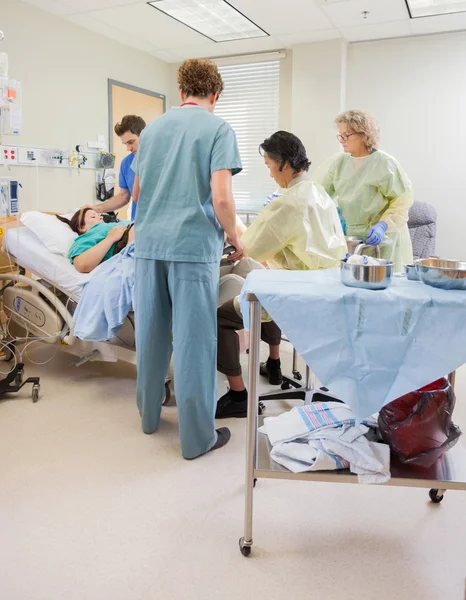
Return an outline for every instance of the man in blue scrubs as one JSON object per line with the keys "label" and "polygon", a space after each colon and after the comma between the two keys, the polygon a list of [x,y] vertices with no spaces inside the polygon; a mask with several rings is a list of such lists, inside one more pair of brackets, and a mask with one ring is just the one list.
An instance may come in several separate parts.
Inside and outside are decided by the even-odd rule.
{"label": "man in blue scrubs", "polygon": [[[120,191],[113,197],[108,200],[95,205],[86,205],[100,214],[106,212],[116,211],[127,205],[132,199],[135,174],[132,168],[133,162],[139,147],[139,138],[146,125],[145,121],[141,117],[134,115],[126,115],[121,121],[115,125],[114,131],[121,141],[126,147],[129,153],[121,162],[119,177],[119,185]],[[131,209],[131,221],[134,221],[136,212],[136,204],[133,199]]]}
{"label": "man in blue scrubs", "polygon": [[225,427],[215,430],[216,386],[217,312],[219,272],[225,232],[237,250],[232,259],[242,258],[243,245],[236,232],[236,218],[231,177],[242,170],[235,133],[226,122],[212,114],[224,84],[214,62],[205,60],[188,60],[179,67],[178,79],[183,106],[170,110],[147,127],[143,133],[135,166],[136,175],[134,195],[138,203],[135,227],[136,276],[134,309],[135,317],[137,369],[137,401],[144,433],[153,433],[159,426],[165,379],[171,358],[173,341],[175,390],[182,452],[184,458],[192,459],[223,446],[229,441],[230,431]]}

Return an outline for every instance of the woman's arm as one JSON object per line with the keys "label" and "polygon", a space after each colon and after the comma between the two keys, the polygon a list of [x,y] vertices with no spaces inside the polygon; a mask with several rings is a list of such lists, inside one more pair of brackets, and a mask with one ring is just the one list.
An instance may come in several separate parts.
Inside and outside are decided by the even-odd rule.
{"label": "woman's arm", "polygon": [[413,196],[411,183],[402,168],[396,163],[389,163],[389,173],[379,186],[379,190],[389,203],[387,210],[382,214],[379,220],[386,223],[388,227],[387,231],[390,232],[398,231],[407,224],[409,215],[409,209],[413,203]]}
{"label": "woman's arm", "polygon": [[73,258],[73,264],[78,271],[82,273],[89,273],[100,264],[113,245],[121,239],[127,228],[126,226],[114,226],[107,234],[106,238],[91,248],[85,251],[81,254]]}
{"label": "woman's arm", "polygon": [[255,260],[264,264],[266,261],[272,259],[288,245],[302,225],[302,215],[297,211],[294,203],[291,198],[292,193],[288,192],[282,196],[277,198],[260,212],[258,216],[248,228],[243,236],[242,240],[245,246],[245,251],[246,255]]}

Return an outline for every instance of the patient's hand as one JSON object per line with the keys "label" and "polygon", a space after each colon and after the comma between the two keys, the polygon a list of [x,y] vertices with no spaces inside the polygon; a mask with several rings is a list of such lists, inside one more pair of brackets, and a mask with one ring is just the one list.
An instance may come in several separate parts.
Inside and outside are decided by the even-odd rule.
{"label": "patient's hand", "polygon": [[127,226],[118,225],[109,230],[106,237],[114,243],[120,241],[126,231],[127,227]]}

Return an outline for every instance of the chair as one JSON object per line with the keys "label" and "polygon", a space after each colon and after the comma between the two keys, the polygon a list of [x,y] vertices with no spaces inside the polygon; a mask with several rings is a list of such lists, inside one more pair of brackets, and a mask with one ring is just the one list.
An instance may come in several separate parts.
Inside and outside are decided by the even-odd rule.
{"label": "chair", "polygon": [[427,203],[415,201],[409,211],[408,227],[412,243],[414,259],[426,258],[435,255],[436,227],[437,215],[435,208]]}

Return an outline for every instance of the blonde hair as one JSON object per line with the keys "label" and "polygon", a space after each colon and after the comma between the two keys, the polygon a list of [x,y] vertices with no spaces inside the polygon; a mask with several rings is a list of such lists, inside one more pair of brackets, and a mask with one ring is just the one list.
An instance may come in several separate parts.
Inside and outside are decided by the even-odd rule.
{"label": "blonde hair", "polygon": [[205,59],[189,59],[182,63],[178,70],[177,79],[180,90],[188,97],[206,98],[212,94],[220,94],[223,90],[223,81],[215,62]]}
{"label": "blonde hair", "polygon": [[336,125],[344,124],[355,133],[361,134],[362,136],[363,142],[369,151],[378,146],[380,132],[378,122],[373,116],[366,112],[357,110],[350,110],[342,113],[336,117],[335,122]]}

